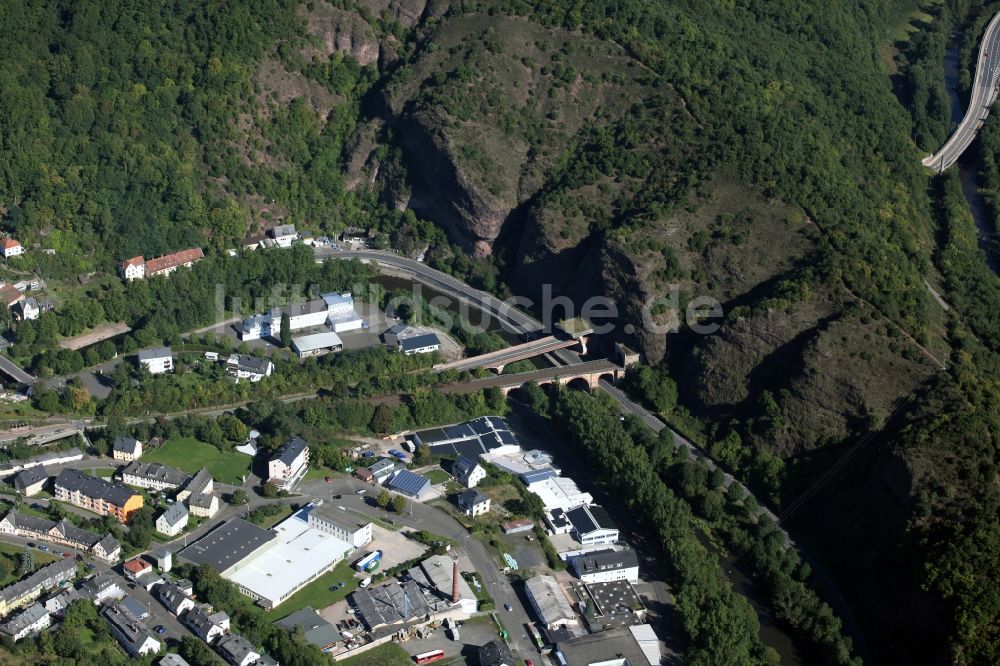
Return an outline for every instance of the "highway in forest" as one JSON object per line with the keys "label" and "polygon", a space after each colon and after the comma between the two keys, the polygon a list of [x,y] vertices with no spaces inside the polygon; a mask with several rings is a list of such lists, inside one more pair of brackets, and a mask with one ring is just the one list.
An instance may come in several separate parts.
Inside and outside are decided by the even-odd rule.
{"label": "highway in forest", "polygon": [[989,112],[989,108],[996,100],[998,93],[998,80],[1000,80],[1000,12],[998,12],[987,26],[979,51],[976,71],[969,104],[964,117],[942,148],[938,152],[923,159],[923,164],[941,173],[955,163],[976,137],[978,131]]}

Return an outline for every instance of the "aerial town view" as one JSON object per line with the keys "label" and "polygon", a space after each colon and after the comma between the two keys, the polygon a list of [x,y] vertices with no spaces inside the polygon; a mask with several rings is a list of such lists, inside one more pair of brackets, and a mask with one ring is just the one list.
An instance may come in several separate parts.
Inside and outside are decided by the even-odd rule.
{"label": "aerial town view", "polygon": [[477,666],[1000,666],[1000,113],[1000,0],[727,1],[571,0],[25,0],[0,4],[0,663],[35,666],[399,666],[430,663]]}

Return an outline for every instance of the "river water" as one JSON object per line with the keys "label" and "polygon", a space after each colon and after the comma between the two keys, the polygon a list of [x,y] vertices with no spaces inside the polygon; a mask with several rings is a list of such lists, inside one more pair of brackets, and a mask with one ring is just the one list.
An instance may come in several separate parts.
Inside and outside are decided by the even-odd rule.
{"label": "river water", "polygon": [[[996,235],[994,225],[984,200],[979,191],[978,166],[968,151],[958,162],[959,173],[963,191],[978,231],[979,246],[983,251],[987,263],[994,273],[1000,275],[1000,261],[994,239]],[[959,60],[959,46],[956,39],[947,49],[944,64],[945,84],[950,100],[952,122],[956,125],[963,119],[965,111],[958,90]]]}

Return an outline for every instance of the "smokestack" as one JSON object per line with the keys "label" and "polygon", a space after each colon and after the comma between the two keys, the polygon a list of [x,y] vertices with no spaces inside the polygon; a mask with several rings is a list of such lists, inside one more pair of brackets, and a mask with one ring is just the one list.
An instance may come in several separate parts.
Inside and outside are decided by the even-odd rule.
{"label": "smokestack", "polygon": [[459,603],[459,591],[458,578],[459,574],[457,560],[453,560],[453,582],[452,599],[453,603]]}

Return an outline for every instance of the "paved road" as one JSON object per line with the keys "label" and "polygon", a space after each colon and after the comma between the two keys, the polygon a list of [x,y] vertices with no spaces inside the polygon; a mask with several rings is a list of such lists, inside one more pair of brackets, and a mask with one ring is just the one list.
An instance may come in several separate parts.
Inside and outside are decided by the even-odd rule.
{"label": "paved road", "polygon": [[970,102],[964,118],[942,148],[936,153],[923,159],[923,164],[938,171],[943,171],[954,164],[975,138],[982,122],[988,115],[990,106],[995,102],[998,93],[997,84],[1000,77],[1000,12],[998,12],[987,26],[980,48]]}
{"label": "paved road", "polygon": [[6,374],[19,383],[30,387],[38,378],[28,373],[6,357],[0,355],[0,371]]}
{"label": "paved road", "polygon": [[491,368],[498,367],[537,356],[548,354],[554,351],[580,344],[575,340],[561,340],[553,336],[548,336],[535,340],[492,352],[437,365],[433,370],[440,372],[451,370],[463,371],[478,368]]}
{"label": "paved road", "polygon": [[[525,606],[505,575],[499,571],[496,564],[483,545],[468,533],[464,527],[448,514],[436,508],[410,501],[408,511],[401,515],[390,515],[396,524],[425,530],[457,541],[459,552],[467,555],[496,603],[497,612],[501,621],[510,633],[510,642],[513,649],[538,662],[537,652],[531,642],[520,637],[524,634],[524,624],[531,621]],[[338,477],[328,484],[320,480],[304,484],[298,491],[308,497],[321,498],[333,504],[385,520],[386,512],[369,503],[371,494],[379,489],[374,486],[352,478]],[[504,611],[504,604],[510,603],[512,611]],[[367,491],[362,495],[355,494],[360,489]],[[332,499],[336,494],[341,494],[341,499]],[[294,498],[301,502],[303,498]]]}

